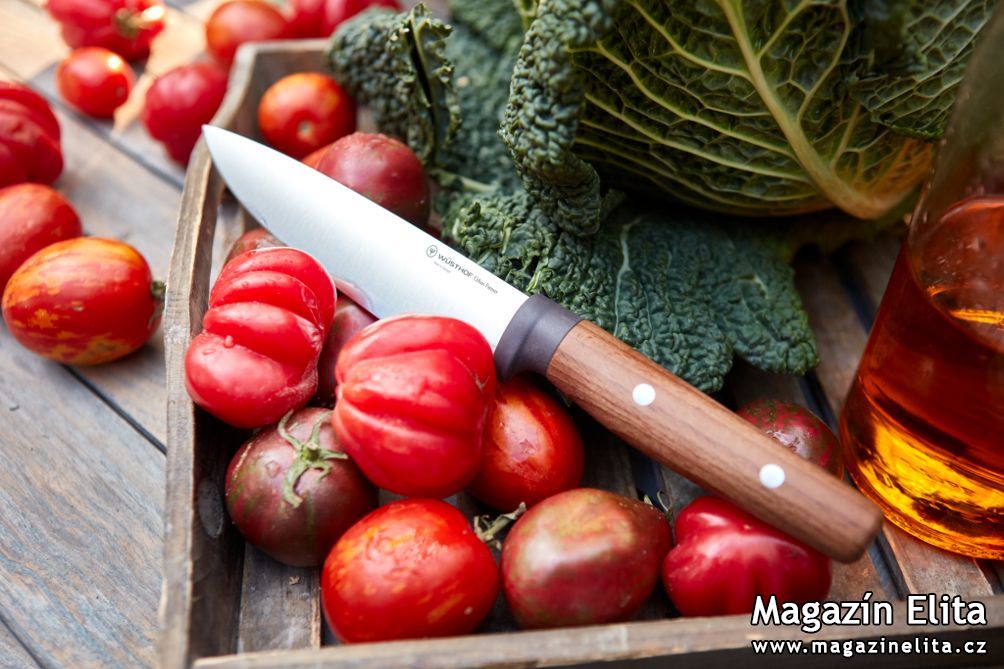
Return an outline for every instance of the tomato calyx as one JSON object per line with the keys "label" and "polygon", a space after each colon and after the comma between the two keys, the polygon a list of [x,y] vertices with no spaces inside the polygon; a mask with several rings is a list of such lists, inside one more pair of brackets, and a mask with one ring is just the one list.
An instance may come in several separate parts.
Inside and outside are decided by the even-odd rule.
{"label": "tomato calyx", "polygon": [[138,12],[126,8],[122,8],[116,11],[113,18],[116,29],[122,36],[128,39],[134,39],[144,31],[152,29],[163,22],[165,14],[164,5],[155,5]]}
{"label": "tomato calyx", "polygon": [[303,500],[295,491],[295,487],[301,476],[310,469],[317,469],[322,472],[318,479],[324,479],[332,470],[331,460],[339,459],[344,460],[349,459],[349,455],[322,448],[320,444],[320,430],[326,419],[318,419],[313,426],[310,436],[306,441],[301,441],[289,433],[286,429],[287,423],[294,411],[290,410],[279,422],[277,428],[278,434],[293,446],[296,452],[285,477],[282,496],[285,501],[295,508],[299,507]]}
{"label": "tomato calyx", "polygon": [[154,302],[154,310],[148,322],[148,327],[152,327],[155,322],[159,321],[163,313],[165,303],[166,289],[166,284],[162,281],[156,280],[151,282],[150,293]]}
{"label": "tomato calyx", "polygon": [[656,498],[654,501],[647,493],[643,495],[642,502],[656,510],[671,524],[673,519],[673,502],[672,498],[667,491],[661,489],[656,492]]}
{"label": "tomato calyx", "polygon": [[526,504],[521,502],[514,512],[502,514],[494,518],[489,514],[476,516],[473,523],[475,534],[480,540],[488,546],[500,550],[501,548],[501,539],[497,538],[497,535],[521,517],[527,510]]}

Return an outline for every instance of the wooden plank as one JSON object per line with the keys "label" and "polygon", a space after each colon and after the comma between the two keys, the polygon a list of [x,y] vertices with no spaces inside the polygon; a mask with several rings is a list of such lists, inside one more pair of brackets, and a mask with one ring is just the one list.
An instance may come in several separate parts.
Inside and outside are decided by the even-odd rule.
{"label": "wooden plank", "polygon": [[153,650],[157,628],[155,614],[160,591],[160,565],[163,458],[141,436],[59,366],[19,348],[4,328],[0,337],[0,432],[5,435],[0,455],[0,508],[4,509],[4,530],[0,535],[0,607],[5,621],[44,666],[149,666],[154,660]]}
{"label": "wooden plank", "polygon": [[290,567],[274,560],[252,546],[245,546],[245,553],[237,652],[310,648],[319,648],[321,644],[321,613],[319,593],[319,569]]}
{"label": "wooden plank", "polygon": [[0,618],[0,666],[4,669],[33,669],[41,666],[32,655],[30,650],[18,639],[5,623]]}
{"label": "wooden plank", "polygon": [[903,593],[945,593],[976,597],[986,597],[994,594],[992,586],[979,566],[973,559],[943,551],[927,544],[888,522],[883,532],[883,547],[894,556],[897,568],[892,571]]}
{"label": "wooden plank", "polygon": [[59,25],[48,17],[40,8],[25,0],[3,0],[3,19],[0,23],[0,64],[24,80],[28,80],[44,71],[63,58],[70,51],[59,35]]}
{"label": "wooden plank", "polygon": [[816,373],[834,415],[838,415],[850,386],[867,339],[867,334],[852,307],[840,281],[838,274],[830,259],[817,255],[802,257],[796,266],[797,284],[813,330],[816,335],[821,360]]}
{"label": "wooden plank", "polygon": [[[186,176],[186,187],[172,259],[165,318],[165,342],[167,377],[168,449],[164,557],[164,596],[161,609],[160,666],[164,669],[186,669],[198,657],[236,651],[244,543],[227,520],[222,498],[225,473],[231,451],[220,444],[239,444],[241,435],[195,409],[184,387],[183,360],[191,336],[200,329],[207,298],[217,209],[224,185],[212,169],[208,153],[200,141]],[[228,107],[226,100],[220,114],[236,115],[236,106]],[[205,200],[214,206],[203,207]]]}
{"label": "wooden plank", "polygon": [[844,267],[856,285],[860,287],[872,317],[877,310],[889,279],[906,229],[884,233],[871,242],[857,242],[850,244],[837,255],[837,259]]}
{"label": "wooden plank", "polygon": [[[194,665],[199,669],[313,669],[336,666],[340,669],[384,669],[391,666],[425,669],[564,667],[587,663],[591,666],[607,666],[660,669],[671,666],[675,669],[734,666],[756,668],[806,667],[805,656],[799,653],[767,653],[756,655],[751,651],[751,641],[765,639],[837,640],[842,639],[868,639],[905,640],[934,635],[936,628],[908,625],[904,603],[894,603],[893,626],[827,626],[809,637],[794,626],[750,627],[748,616],[729,616],[714,618],[683,618],[668,622],[643,622],[595,627],[568,628],[555,632],[530,632],[376,644],[355,644],[312,651],[255,654],[202,659]],[[855,657],[853,667],[917,667],[917,655],[874,654]],[[953,627],[938,633],[938,638],[957,642],[974,639],[987,639],[993,632],[984,626],[963,628]],[[1004,661],[1004,644],[989,642],[986,654],[966,657],[969,666],[1000,666]],[[811,667],[847,667],[848,659],[837,654],[813,654]],[[924,666],[959,666],[959,654],[931,654],[923,656]],[[987,600],[987,620],[1004,621],[1004,596]]]}
{"label": "wooden plank", "polygon": [[[821,359],[817,375],[835,416],[838,415],[868,337],[857,316],[830,260],[816,256],[803,259],[797,266],[797,283],[818,342]],[[990,594],[990,586],[980,567],[973,559],[960,557],[932,547],[909,537],[887,522],[884,529],[882,546],[886,549],[894,574],[904,592],[917,592],[914,587],[920,587],[920,592],[949,592],[953,594],[978,593]]]}

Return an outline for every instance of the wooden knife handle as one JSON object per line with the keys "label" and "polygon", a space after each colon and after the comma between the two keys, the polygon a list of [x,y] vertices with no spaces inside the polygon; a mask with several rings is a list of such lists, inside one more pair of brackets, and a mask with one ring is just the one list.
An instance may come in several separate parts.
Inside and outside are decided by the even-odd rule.
{"label": "wooden knife handle", "polygon": [[590,322],[580,321],[560,340],[546,369],[547,379],[611,431],[653,459],[740,506],[757,517],[838,560],[850,563],[864,552],[881,527],[883,519],[880,509],[851,487],[777,443],[743,419]]}

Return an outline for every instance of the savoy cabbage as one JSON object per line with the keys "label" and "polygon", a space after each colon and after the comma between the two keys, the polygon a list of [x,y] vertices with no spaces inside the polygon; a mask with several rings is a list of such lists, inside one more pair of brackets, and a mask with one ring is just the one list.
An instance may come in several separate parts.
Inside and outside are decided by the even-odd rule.
{"label": "savoy cabbage", "polygon": [[593,232],[599,227],[605,184],[636,190],[646,187],[700,208],[751,216],[779,216],[837,207],[857,218],[878,218],[907,198],[928,170],[934,147],[906,133],[927,137],[938,135],[974,37],[989,15],[989,0],[859,0],[859,8],[844,0],[546,0],[540,3],[519,51],[501,132],[525,185],[559,224],[570,231]]}
{"label": "savoy cabbage", "polygon": [[[765,370],[803,374],[817,362],[815,345],[788,263],[801,243],[832,245],[875,227],[866,221],[828,213],[766,221],[765,216],[868,202],[857,214],[895,218],[896,206],[927,169],[932,148],[923,138],[939,134],[958,79],[957,70],[990,6],[970,0],[941,0],[924,5],[951,37],[949,49],[938,44],[939,31],[928,23],[923,42],[914,39],[918,20],[913,2],[884,0],[887,11],[871,6],[874,23],[865,23],[865,9],[834,1],[691,0],[673,3],[644,0],[452,0],[452,27],[436,19],[421,5],[405,13],[368,12],[345,24],[333,38],[330,59],[336,77],[372,109],[380,130],[403,138],[418,152],[442,188],[438,200],[445,237],[498,276],[531,293],[543,293],[603,327],[703,390],[718,389],[736,354]],[[760,98],[738,37],[725,34],[727,17],[743,17],[743,38],[764,57],[760,69],[773,77],[770,103]],[[879,19],[900,44],[869,51]],[[934,7],[953,5],[965,26],[953,27],[950,14]],[[721,71],[745,63],[745,76]],[[772,113],[792,111],[787,126]],[[756,215],[740,220],[714,210]],[[813,164],[829,174],[817,183]],[[766,57],[778,49],[788,60]],[[918,83],[903,94],[904,81]]]}

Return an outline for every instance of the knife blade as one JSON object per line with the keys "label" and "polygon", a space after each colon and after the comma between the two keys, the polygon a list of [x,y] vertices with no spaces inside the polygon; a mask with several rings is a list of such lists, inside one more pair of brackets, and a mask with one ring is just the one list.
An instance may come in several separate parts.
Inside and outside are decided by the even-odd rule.
{"label": "knife blade", "polygon": [[538,294],[530,297],[494,276],[471,259],[325,175],[252,140],[219,128],[204,126],[203,132],[215,166],[237,199],[265,227],[284,242],[314,255],[329,271],[340,289],[380,318],[405,313],[421,313],[459,318],[479,329],[493,346],[498,373],[503,380],[523,370],[539,373],[611,431],[648,456],[748,510],[752,514],[837,559],[851,562],[864,552],[884,520],[878,508],[852,488],[780,445],[738,416],[600,328]]}

